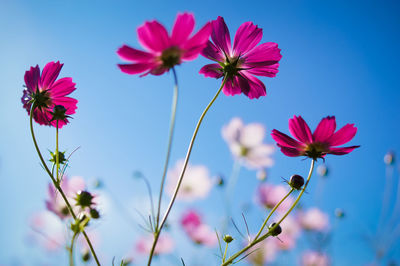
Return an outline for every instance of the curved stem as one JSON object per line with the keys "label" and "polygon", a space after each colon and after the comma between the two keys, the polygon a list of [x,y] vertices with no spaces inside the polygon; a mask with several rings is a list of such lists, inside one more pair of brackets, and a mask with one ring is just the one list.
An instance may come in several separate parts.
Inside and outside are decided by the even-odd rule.
{"label": "curved stem", "polygon": [[256,240],[261,234],[263,230],[267,224],[268,221],[272,215],[275,211],[294,190],[293,188],[278,202],[270,212],[266,219],[265,220],[259,231],[255,237],[254,240]]}
{"label": "curved stem", "polygon": [[275,230],[290,213],[295,207],[304,193],[308,185],[314,168],[315,162],[314,158],[312,161],[306,183],[296,199],[290,208],[279,221],[274,226],[269,229],[267,233],[258,238],[256,238],[249,244],[241,250],[236,253],[233,255],[220,266],[226,266],[232,264],[235,259],[248,250],[252,247],[265,239],[270,236],[270,232]]}
{"label": "curved stem", "polygon": [[162,196],[164,187],[165,180],[168,167],[171,151],[175,125],[178,96],[178,82],[176,73],[175,68],[172,68],[172,70],[174,78],[174,86],[173,99],[171,107],[171,115],[169,129],[169,136],[168,140],[167,151],[162,175],[158,203],[157,213],[156,224],[155,228],[158,230],[158,228],[160,217],[160,212],[162,200]]}
{"label": "curved stem", "polygon": [[[69,211],[74,220],[78,219],[77,218],[69,202],[60,185],[54,177],[50,171],[47,165],[44,160],[37,143],[34,132],[33,127],[33,112],[36,107],[35,103],[33,103],[30,112],[30,129],[35,148],[36,148],[37,153],[43,166],[50,177],[54,185],[59,192],[63,199],[66,204]],[[88,237],[85,231],[82,232],[91,250],[92,254],[95,259],[98,266],[100,266],[100,263],[97,257],[89,238]]]}
{"label": "curved stem", "polygon": [[57,119],[56,124],[56,179],[58,184],[60,184],[59,169],[59,122]]}
{"label": "curved stem", "polygon": [[182,170],[176,186],[172,197],[166,211],[157,231],[155,231],[153,244],[149,256],[148,265],[151,265],[152,257],[153,257],[155,248],[161,231],[167,219],[173,205],[177,196],[180,186],[182,182],[185,171],[190,157],[194,142],[201,124],[206,114],[219,95],[226,82],[226,77],[224,77],[221,85],[219,89],[213,98],[202,113],[196,126],[191,140],[188,149],[184,162]]}
{"label": "curved stem", "polygon": [[74,233],[71,239],[71,244],[69,250],[69,258],[70,266],[74,266],[74,261],[73,250],[75,239],[77,235],[77,233]]}

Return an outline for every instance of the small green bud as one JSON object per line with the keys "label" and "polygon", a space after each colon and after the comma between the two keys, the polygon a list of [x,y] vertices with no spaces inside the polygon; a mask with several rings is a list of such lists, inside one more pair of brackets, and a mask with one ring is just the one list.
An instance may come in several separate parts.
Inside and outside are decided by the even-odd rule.
{"label": "small green bud", "polygon": [[91,257],[91,255],[89,251],[90,250],[85,250],[83,254],[82,255],[82,261],[86,262],[90,261]]}
{"label": "small green bud", "polygon": [[395,161],[395,156],[394,152],[390,151],[386,154],[385,153],[384,160],[385,164],[388,165],[393,165]]}
{"label": "small green bud", "polygon": [[228,235],[226,235],[223,237],[223,241],[227,243],[229,243],[233,241],[234,240],[232,236]]}
{"label": "small green bud", "polygon": [[99,213],[96,209],[92,208],[91,210],[90,208],[90,215],[93,219],[97,219],[100,218],[100,214]]}
{"label": "small green bud", "polygon": [[282,233],[282,228],[279,226],[281,225],[279,225],[274,228],[274,227],[276,224],[277,223],[273,223],[269,226],[269,230],[271,231],[269,231],[272,236],[277,236]]}
{"label": "small green bud", "polygon": [[323,177],[329,176],[328,175],[329,171],[328,167],[324,164],[322,164],[317,167],[317,171],[318,175],[322,176]]}
{"label": "small green bud", "polygon": [[[65,150],[64,152],[60,152],[59,150],[58,154],[59,158],[59,164],[65,164],[66,160],[65,155]],[[56,152],[50,152],[51,156],[50,162],[56,163],[57,158],[56,157]]]}
{"label": "small green bud", "polygon": [[289,184],[293,189],[300,190],[304,184],[304,178],[302,176],[298,175],[292,175],[289,181]]}
{"label": "small green bud", "polygon": [[52,121],[55,120],[64,120],[70,117],[71,116],[66,115],[66,111],[67,111],[65,107],[61,105],[55,105],[53,109],[53,112],[51,112],[52,116]]}
{"label": "small green bud", "polygon": [[93,204],[92,200],[93,198],[92,194],[86,191],[81,191],[77,194],[76,201],[76,205],[83,207],[89,207]]}

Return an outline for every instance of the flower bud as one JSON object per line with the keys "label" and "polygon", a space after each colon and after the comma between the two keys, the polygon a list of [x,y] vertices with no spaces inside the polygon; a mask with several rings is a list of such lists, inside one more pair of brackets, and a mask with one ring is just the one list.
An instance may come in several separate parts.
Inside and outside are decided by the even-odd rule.
{"label": "flower bud", "polygon": [[67,111],[65,107],[61,105],[55,105],[53,109],[53,112],[51,112],[52,116],[52,121],[55,120],[64,120],[68,118],[70,116],[66,115],[66,111]]}
{"label": "flower bud", "polygon": [[89,251],[90,250],[85,250],[83,254],[82,252],[82,261],[87,262],[91,259],[91,255]]}
{"label": "flower bud", "polygon": [[85,191],[81,191],[77,194],[76,201],[76,205],[83,207],[89,207],[93,204],[92,199],[94,198],[90,192]]}
{"label": "flower bud", "polygon": [[267,171],[265,169],[261,169],[257,171],[256,175],[257,179],[261,181],[265,181],[267,178]]}
{"label": "flower bud", "polygon": [[323,176],[321,177],[326,177],[328,175],[329,171],[328,167],[324,164],[322,164],[317,167],[317,171],[318,175]]}
{"label": "flower bud", "polygon": [[[59,164],[64,164],[66,162],[65,153],[66,152],[60,152],[59,150],[58,154]],[[56,157],[56,152],[50,152],[51,156],[50,162],[56,163],[57,158]]]}
{"label": "flower bud", "polygon": [[100,218],[100,214],[99,214],[98,210],[97,210],[93,208],[91,209],[90,210],[90,215],[93,219],[97,219]]}
{"label": "flower bud", "polygon": [[304,178],[302,176],[298,175],[292,175],[289,181],[289,184],[293,189],[300,190],[304,184]]}
{"label": "flower bud", "polygon": [[384,161],[386,165],[390,165],[394,164],[395,160],[395,156],[394,152],[390,151],[386,154],[385,153],[384,160]]}
{"label": "flower bud", "polygon": [[270,229],[269,233],[273,236],[277,236],[282,233],[282,227],[281,229],[280,225],[277,225],[275,228],[276,223],[272,223],[269,227],[269,231]]}
{"label": "flower bud", "polygon": [[226,235],[223,237],[223,241],[227,243],[229,243],[233,241],[234,240],[232,236],[228,235]]}
{"label": "flower bud", "polygon": [[345,213],[342,209],[338,208],[336,209],[335,210],[335,216],[338,218],[343,218],[345,217]]}

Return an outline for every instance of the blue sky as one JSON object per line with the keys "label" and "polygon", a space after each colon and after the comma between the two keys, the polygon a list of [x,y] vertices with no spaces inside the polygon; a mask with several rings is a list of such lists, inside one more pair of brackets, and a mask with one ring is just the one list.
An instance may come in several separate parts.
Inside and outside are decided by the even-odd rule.
{"label": "blue sky", "polygon": [[[243,95],[232,97],[221,95],[207,115],[196,142],[191,162],[208,166],[212,174],[224,173],[228,175],[232,166],[232,159],[228,149],[221,137],[221,127],[233,117],[239,116],[246,122],[259,122],[266,125],[268,132],[274,128],[288,133],[288,119],[295,115],[302,115],[313,129],[323,116],[336,115],[338,126],[354,122],[359,130],[352,143],[362,147],[347,156],[329,156],[326,161],[333,171],[326,181],[322,200],[317,204],[331,214],[336,207],[344,208],[348,214],[332,244],[337,265],[362,265],[371,260],[371,251],[361,239],[366,227],[374,232],[381,203],[385,171],[382,156],[389,150],[400,151],[399,68],[399,5],[394,1],[299,1],[112,1],[3,1],[0,5],[0,72],[1,93],[0,118],[2,126],[2,137],[0,143],[0,194],[1,226],[0,251],[0,265],[29,265],[31,260],[40,262],[43,256],[40,249],[27,246],[23,240],[28,230],[27,219],[33,212],[43,209],[48,179],[40,167],[30,138],[27,115],[20,102],[24,72],[31,66],[59,60],[65,64],[61,76],[72,76],[78,87],[73,96],[79,100],[78,109],[71,124],[61,130],[61,147],[70,151],[79,146],[80,150],[73,156],[68,174],[82,176],[88,180],[99,178],[125,203],[141,199],[146,195],[143,185],[131,178],[133,170],[140,170],[150,179],[154,191],[158,191],[158,183],[166,145],[172,87],[172,75],[139,77],[122,74],[115,65],[120,61],[115,51],[123,44],[139,47],[135,29],[146,20],[157,19],[170,29],[177,12],[190,11],[195,15],[197,28],[218,16],[223,16],[232,34],[244,21],[252,21],[264,30],[262,42],[273,41],[278,43],[283,56],[277,78],[262,78],[267,88],[267,96],[256,100],[250,100]],[[180,90],[176,132],[171,163],[183,157],[198,117],[217,89],[221,81],[200,76],[197,71],[209,61],[200,57],[196,60],[177,67]],[[104,230],[104,240],[100,249],[118,257],[123,256],[131,250],[140,229],[123,222],[113,209],[98,230]],[[309,163],[298,158],[288,158],[277,152],[274,156],[276,163],[270,171],[271,182],[277,183],[294,173],[306,174]],[[236,192],[240,202],[250,198],[257,184],[254,171],[242,170]],[[37,134],[43,151],[54,148],[54,131],[45,127],[37,127]],[[210,212],[210,222],[218,219],[218,209],[213,208],[213,201],[219,197],[216,188],[210,198],[195,205]],[[312,197],[305,196],[302,203],[312,205]],[[203,252],[215,260],[212,252]],[[266,141],[273,143],[269,133]],[[313,183],[310,190],[316,189]]]}

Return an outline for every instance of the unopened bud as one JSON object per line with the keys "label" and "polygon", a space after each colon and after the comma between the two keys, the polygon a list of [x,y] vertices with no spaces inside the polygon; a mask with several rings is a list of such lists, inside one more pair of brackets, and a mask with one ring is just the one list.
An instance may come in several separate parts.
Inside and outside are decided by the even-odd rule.
{"label": "unopened bud", "polygon": [[293,189],[300,190],[304,184],[304,178],[302,176],[298,175],[292,175],[289,181],[289,184]]}
{"label": "unopened bud", "polygon": [[260,169],[262,170],[258,170],[256,174],[257,179],[261,181],[265,181],[267,178],[267,171],[264,169]]}
{"label": "unopened bud", "polygon": [[51,112],[52,116],[52,120],[64,120],[68,118],[70,116],[66,115],[66,111],[67,111],[65,107],[61,105],[55,105],[53,109],[53,112]]}
{"label": "unopened bud", "polygon": [[336,209],[335,210],[335,216],[338,218],[344,218],[345,216],[345,214],[343,210],[339,208],[338,208]]}
{"label": "unopened bud", "polygon": [[89,251],[90,250],[85,250],[83,254],[82,255],[82,261],[87,262],[91,259],[91,255]]}
{"label": "unopened bud", "polygon": [[275,228],[276,223],[272,223],[269,227],[269,231],[270,229],[269,233],[273,236],[277,236],[282,233],[282,227],[281,229],[280,225],[277,225]]}
{"label": "unopened bud", "polygon": [[390,165],[394,164],[395,160],[395,156],[394,152],[390,151],[386,154],[385,153],[384,160],[384,161],[386,165]]}
{"label": "unopened bud", "polygon": [[93,203],[92,201],[93,197],[91,193],[86,191],[81,191],[77,194],[76,201],[76,205],[83,207],[90,207]]}
{"label": "unopened bud", "polygon": [[93,208],[91,209],[90,210],[90,215],[93,219],[97,219],[100,218],[100,214],[99,214],[98,210],[97,210]]}
{"label": "unopened bud", "polygon": [[233,241],[234,240],[232,236],[228,235],[226,235],[223,237],[223,241],[227,243],[229,243]]}
{"label": "unopened bud", "polygon": [[326,177],[328,175],[329,171],[328,167],[324,164],[322,164],[317,167],[317,171],[318,175],[323,176],[321,177]]}

